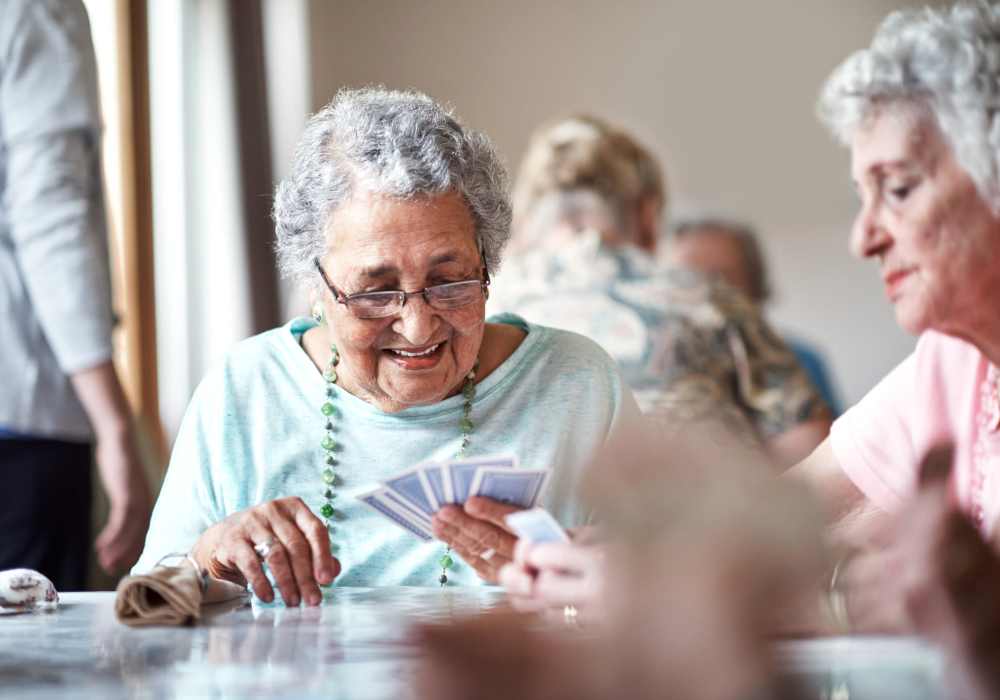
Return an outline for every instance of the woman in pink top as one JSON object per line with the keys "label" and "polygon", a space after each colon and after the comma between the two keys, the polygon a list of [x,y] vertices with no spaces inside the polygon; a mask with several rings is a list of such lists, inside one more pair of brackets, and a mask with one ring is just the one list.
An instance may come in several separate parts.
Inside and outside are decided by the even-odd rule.
{"label": "woman in pink top", "polygon": [[819,487],[839,531],[851,545],[870,539],[872,520],[894,520],[893,534],[884,536],[885,526],[877,526],[879,545],[840,570],[850,622],[858,629],[901,630],[921,629],[922,603],[914,593],[935,589],[942,573],[944,551],[955,546],[943,523],[936,551],[902,554],[912,538],[899,511],[914,502],[919,462],[935,444],[954,444],[953,472],[940,507],[942,515],[953,506],[986,541],[994,535],[1000,511],[1000,403],[998,397],[1000,350],[1000,113],[1000,10],[985,3],[964,3],[948,9],[896,12],[882,24],[870,48],[851,55],[829,78],[820,101],[820,116],[852,153],[851,175],[861,200],[849,241],[853,254],[875,262],[900,326],[920,336],[916,350],[834,425],[830,437],[794,472]]}

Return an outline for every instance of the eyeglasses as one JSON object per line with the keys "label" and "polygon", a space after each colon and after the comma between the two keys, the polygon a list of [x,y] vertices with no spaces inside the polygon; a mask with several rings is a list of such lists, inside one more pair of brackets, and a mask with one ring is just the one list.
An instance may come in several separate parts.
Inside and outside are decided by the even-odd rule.
{"label": "eyeglasses", "polygon": [[389,317],[399,313],[411,296],[422,296],[425,302],[432,308],[445,311],[460,308],[489,296],[488,287],[490,283],[489,271],[484,263],[482,278],[432,286],[410,292],[399,290],[368,292],[346,295],[334,287],[326,275],[318,258],[314,258],[314,263],[325,283],[338,303],[345,305],[354,316],[360,319],[372,319]]}

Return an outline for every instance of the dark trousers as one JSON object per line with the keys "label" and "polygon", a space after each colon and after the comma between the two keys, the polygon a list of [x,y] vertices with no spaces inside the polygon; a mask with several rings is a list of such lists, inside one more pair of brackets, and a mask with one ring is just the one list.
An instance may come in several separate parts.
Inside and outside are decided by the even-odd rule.
{"label": "dark trousers", "polygon": [[85,590],[90,547],[91,473],[92,449],[90,445],[45,439],[0,439],[0,570],[15,568],[35,569],[50,578],[59,591],[78,591]]}

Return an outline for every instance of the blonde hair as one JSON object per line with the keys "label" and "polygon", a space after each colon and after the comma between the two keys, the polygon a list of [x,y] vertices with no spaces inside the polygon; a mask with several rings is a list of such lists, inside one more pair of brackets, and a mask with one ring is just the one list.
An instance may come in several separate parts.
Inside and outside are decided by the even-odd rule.
{"label": "blonde hair", "polygon": [[655,157],[629,134],[594,116],[580,115],[563,119],[544,125],[533,134],[518,173],[513,194],[513,225],[515,237],[538,203],[551,194],[584,190],[595,192],[625,220],[642,201],[652,201],[659,211],[666,207],[666,194],[661,166]]}

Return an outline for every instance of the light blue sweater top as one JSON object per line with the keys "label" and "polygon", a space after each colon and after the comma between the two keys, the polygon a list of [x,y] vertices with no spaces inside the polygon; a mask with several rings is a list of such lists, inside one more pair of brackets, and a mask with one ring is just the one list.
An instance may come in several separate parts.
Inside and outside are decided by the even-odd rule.
{"label": "light blue sweater top", "polygon": [[[302,318],[239,343],[219,367],[207,374],[192,398],[179,432],[142,555],[133,571],[148,571],[165,554],[188,551],[206,528],[235,512],[280,497],[299,495],[316,513],[323,502],[324,419],[319,410],[325,399],[326,383],[301,346],[301,335],[315,323]],[[511,315],[498,320],[519,326],[529,333],[511,356],[479,383],[471,412],[475,427],[467,455],[516,454],[523,468],[552,468],[553,474],[542,502],[566,527],[581,524],[587,518],[575,495],[587,459],[623,423],[639,411],[613,360],[595,343],[577,334],[529,324]],[[373,511],[354,497],[384,479],[423,460],[451,460],[460,449],[463,397],[459,394],[434,404],[387,413],[337,387],[339,458],[335,524],[330,539],[343,568],[335,586],[437,585],[438,561],[445,548],[441,542],[424,543]],[[456,585],[479,583],[473,568],[459,561],[449,577]]]}

